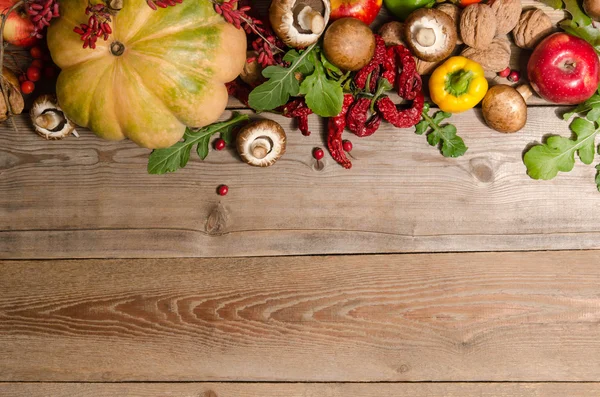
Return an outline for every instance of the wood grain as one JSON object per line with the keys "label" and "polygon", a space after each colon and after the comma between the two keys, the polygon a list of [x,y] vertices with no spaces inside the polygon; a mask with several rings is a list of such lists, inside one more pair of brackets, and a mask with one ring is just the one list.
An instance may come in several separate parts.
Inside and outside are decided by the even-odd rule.
{"label": "wood grain", "polygon": [[[484,127],[478,110],[455,115],[452,119],[469,148],[465,156],[455,159],[445,158],[412,129],[397,129],[386,124],[372,137],[361,139],[347,135],[354,143],[352,170],[342,169],[327,154],[320,167],[311,155],[312,148],[325,146],[321,122],[315,115],[310,117],[311,137],[301,136],[290,120],[274,115],[267,116],[281,123],[288,133],[288,148],[284,157],[271,168],[257,169],[242,163],[232,149],[211,153],[204,162],[194,157],[185,169],[166,176],[147,175],[146,168],[149,151],[128,142],[103,141],[84,129],[79,139],[73,137],[60,141],[45,141],[29,130],[25,117],[17,119],[22,132],[19,136],[6,124],[0,126],[0,258],[167,257],[192,256],[205,257],[310,254],[466,251],[600,248],[600,198],[594,182],[595,168],[577,162],[574,170],[547,182],[530,180],[521,159],[523,149],[550,133],[569,136],[568,124],[558,117],[563,108],[534,107],[529,109],[529,122],[524,130],[515,134],[501,134]],[[215,194],[218,184],[228,184],[231,192],[223,198]]]}
{"label": "wood grain", "polygon": [[438,381],[594,381],[600,378],[600,343],[598,323],[600,318],[600,251],[493,253],[222,259],[0,261],[0,381]]}
{"label": "wood grain", "polygon": [[507,384],[481,383],[431,383],[357,384],[277,384],[269,383],[239,384],[221,383],[181,384],[177,383],[163,384],[159,383],[149,384],[63,384],[41,383],[0,383],[0,397],[113,397],[117,396],[138,397],[307,397],[431,397],[435,396],[446,397],[588,397],[600,395],[600,385],[596,383],[570,384],[544,383],[511,383]]}

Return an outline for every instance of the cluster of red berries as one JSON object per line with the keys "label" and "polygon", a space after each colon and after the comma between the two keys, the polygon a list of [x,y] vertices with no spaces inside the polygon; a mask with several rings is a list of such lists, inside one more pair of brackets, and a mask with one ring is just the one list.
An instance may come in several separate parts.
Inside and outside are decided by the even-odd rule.
{"label": "cluster of red berries", "polygon": [[74,32],[80,35],[83,42],[83,48],[88,48],[95,49],[98,38],[102,37],[105,42],[112,32],[109,22],[111,22],[111,15],[107,6],[103,3],[99,3],[95,5],[88,5],[85,11],[85,15],[89,15],[88,23],[77,26],[73,29]]}
{"label": "cluster of red berries", "polygon": [[510,82],[518,82],[520,79],[520,75],[519,71],[512,69],[508,66],[507,68],[497,73],[498,76],[503,78],[507,78]]}
{"label": "cluster of red berries", "polygon": [[30,48],[30,54],[33,59],[29,67],[19,75],[20,89],[23,94],[31,94],[35,89],[35,83],[39,81],[43,77],[50,79],[54,78],[57,72],[56,68],[52,62],[49,53],[44,49],[38,46]]}
{"label": "cluster of red berries", "polygon": [[[313,156],[316,160],[320,160],[324,157],[324,153],[323,149],[319,148],[315,148],[313,151]],[[344,140],[342,143],[343,150],[346,152],[351,152],[353,148],[353,146],[352,142],[348,140]]]}
{"label": "cluster of red berries", "polygon": [[39,39],[43,38],[42,32],[45,27],[50,26],[50,22],[51,20],[60,16],[59,11],[59,3],[55,0],[29,0],[26,7],[26,11],[34,25],[34,30],[32,34]]}
{"label": "cluster of red berries", "polygon": [[181,4],[183,0],[146,0],[148,6],[154,10],[157,10],[158,7],[162,8],[166,8],[170,6],[174,6],[177,4]]}

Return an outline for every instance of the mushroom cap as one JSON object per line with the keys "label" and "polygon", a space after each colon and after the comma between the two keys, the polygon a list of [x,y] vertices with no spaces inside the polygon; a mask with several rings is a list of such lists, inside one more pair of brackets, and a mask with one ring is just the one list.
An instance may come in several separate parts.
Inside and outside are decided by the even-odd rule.
{"label": "mushroom cap", "polygon": [[[303,48],[317,42],[329,20],[331,7],[329,0],[273,0],[269,10],[269,18],[271,26],[276,34],[287,46],[295,48]],[[323,18],[313,18],[317,11]]]}
{"label": "mushroom cap", "polygon": [[274,121],[265,119],[247,124],[239,133],[237,137],[236,146],[238,153],[244,162],[252,166],[265,167],[272,165],[285,153],[286,145],[286,135],[281,125]]}
{"label": "mushroom cap", "polygon": [[72,133],[76,136],[75,125],[72,121],[68,119],[59,105],[56,96],[46,94],[38,97],[34,102],[30,111],[30,116],[36,133],[45,138],[52,140],[61,139]]}
{"label": "mushroom cap", "polygon": [[322,45],[326,58],[337,67],[347,71],[358,71],[369,63],[375,53],[376,43],[375,37],[372,30],[363,22],[358,19],[349,17],[345,17],[337,20],[330,25],[327,29],[324,36]]}
{"label": "mushroom cap", "polygon": [[491,87],[486,94],[482,102],[482,106],[483,116],[488,126],[499,132],[508,133],[517,132],[525,126],[527,119],[527,107],[525,99],[521,93],[509,85],[500,84]]}
{"label": "mushroom cap", "polygon": [[[450,56],[456,46],[457,36],[456,24],[445,12],[435,9],[420,8],[411,13],[405,22],[404,27],[405,31],[404,38],[411,51],[419,58],[426,61],[433,62],[442,60]],[[426,35],[428,39],[433,39],[433,44],[424,43],[421,35]]]}

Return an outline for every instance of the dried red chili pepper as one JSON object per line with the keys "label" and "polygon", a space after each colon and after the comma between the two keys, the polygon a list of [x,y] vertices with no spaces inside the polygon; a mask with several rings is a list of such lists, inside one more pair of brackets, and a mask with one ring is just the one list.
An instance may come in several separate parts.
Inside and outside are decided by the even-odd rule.
{"label": "dried red chili pepper", "polygon": [[379,127],[381,123],[381,118],[379,114],[376,114],[367,121],[368,114],[371,103],[371,98],[359,98],[349,108],[346,118],[347,126],[349,130],[359,137],[371,136]]}
{"label": "dried red chili pepper", "polygon": [[[414,99],[418,93],[422,91],[422,84],[421,77],[416,70],[416,64],[410,51],[402,45],[388,47],[387,52],[386,61],[384,65],[385,72],[381,76],[387,78],[390,83],[396,86],[399,96],[405,99],[410,100]],[[401,66],[398,69],[398,62]],[[399,69],[402,71],[398,72]]]}
{"label": "dried red chili pepper", "polygon": [[352,165],[350,161],[347,157],[343,149],[342,134],[346,125],[346,115],[350,106],[354,101],[352,94],[345,94],[341,112],[336,117],[329,118],[328,125],[328,130],[327,145],[330,153],[335,161],[342,165],[345,168],[349,169]]}
{"label": "dried red chili pepper", "polygon": [[250,107],[248,101],[249,96],[251,89],[248,85],[244,83],[237,79],[225,84],[229,95],[234,97],[241,101],[245,106]]}
{"label": "dried red chili pepper", "polygon": [[298,127],[303,135],[308,136],[311,134],[308,127],[308,115],[313,113],[311,109],[306,105],[304,98],[298,98],[289,102],[280,109],[284,117],[293,118],[298,121]]}
{"label": "dried red chili pepper", "polygon": [[374,91],[377,84],[377,80],[380,74],[380,68],[384,65],[387,56],[385,43],[380,35],[375,35],[376,43],[376,47],[374,55],[370,62],[364,67],[358,71],[354,79],[356,86],[361,90],[365,88],[369,75],[371,75],[369,91]]}
{"label": "dried red chili pepper", "polygon": [[377,107],[384,119],[399,128],[405,128],[412,127],[420,121],[424,103],[424,97],[423,93],[419,91],[416,95],[410,108],[400,111],[389,97],[383,97],[377,101]]}

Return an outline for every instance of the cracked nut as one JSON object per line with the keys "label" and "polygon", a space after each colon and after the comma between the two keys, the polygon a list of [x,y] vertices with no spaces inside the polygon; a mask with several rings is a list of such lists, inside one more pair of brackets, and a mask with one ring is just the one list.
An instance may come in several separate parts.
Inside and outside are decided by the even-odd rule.
{"label": "cracked nut", "polygon": [[509,65],[511,53],[510,43],[506,36],[501,36],[495,38],[490,45],[483,49],[477,49],[468,47],[462,51],[461,55],[478,63],[482,66],[484,70],[494,72],[499,72],[507,68]]}
{"label": "cracked nut", "polygon": [[526,49],[532,49],[545,37],[551,33],[553,29],[552,22],[549,16],[544,13],[541,9],[532,9],[523,11],[516,26],[513,31],[513,36],[516,46]]}
{"label": "cracked nut", "polygon": [[496,19],[496,36],[507,34],[515,28],[519,20],[522,10],[521,0],[494,0],[488,3],[495,15]]}
{"label": "cracked nut", "polygon": [[490,45],[494,38],[496,33],[496,18],[492,9],[487,5],[479,3],[467,6],[462,12],[460,22],[460,31],[463,42],[472,48],[483,49]]}

